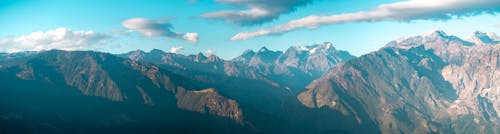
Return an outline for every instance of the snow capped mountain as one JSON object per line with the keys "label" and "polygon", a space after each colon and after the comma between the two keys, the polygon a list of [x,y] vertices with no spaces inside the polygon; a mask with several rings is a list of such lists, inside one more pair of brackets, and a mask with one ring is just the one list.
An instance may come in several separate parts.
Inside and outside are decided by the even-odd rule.
{"label": "snow capped mountain", "polygon": [[440,44],[456,44],[468,46],[474,45],[473,43],[466,41],[463,40],[457,37],[452,35],[448,35],[444,32],[440,30],[436,30],[434,31],[428,32],[421,35],[403,38],[398,39],[394,41],[387,43],[385,47],[409,48],[421,45]]}
{"label": "snow capped mountain", "polygon": [[330,42],[326,42],[321,44],[316,44],[308,46],[297,46],[291,47],[284,52],[278,59],[276,63],[283,66],[294,67],[299,69],[305,72],[310,75],[314,75],[315,76],[320,75],[329,70],[333,68],[337,63],[354,58],[355,57],[344,51],[340,51],[336,50]]}
{"label": "snow capped mountain", "polygon": [[317,52],[321,52],[326,53],[329,51],[335,51],[337,50],[333,47],[332,43],[328,42],[324,42],[323,44],[315,44],[307,46],[294,46],[290,48],[293,49],[297,51],[304,52],[304,51],[310,53],[308,54],[313,54]]}
{"label": "snow capped mountain", "polygon": [[313,53],[314,53],[318,50],[322,52],[326,52],[327,50],[331,50],[335,51],[336,49],[334,48],[332,43],[330,42],[325,42],[321,44],[315,44],[307,46],[296,46],[293,48],[299,48],[303,50],[307,51],[312,54]]}
{"label": "snow capped mountain", "polygon": [[250,66],[257,67],[261,70],[268,73],[273,72],[276,74],[291,73],[290,67],[291,68],[297,69],[306,74],[310,76],[317,77],[321,76],[325,72],[333,68],[337,63],[354,58],[355,57],[347,53],[349,52],[336,50],[332,43],[328,42],[325,42],[321,44],[316,44],[305,46],[293,46],[289,48],[284,52],[280,51],[272,51],[264,47],[260,48],[257,52],[250,50],[245,51],[242,55],[233,59],[233,61],[237,62],[248,63]]}

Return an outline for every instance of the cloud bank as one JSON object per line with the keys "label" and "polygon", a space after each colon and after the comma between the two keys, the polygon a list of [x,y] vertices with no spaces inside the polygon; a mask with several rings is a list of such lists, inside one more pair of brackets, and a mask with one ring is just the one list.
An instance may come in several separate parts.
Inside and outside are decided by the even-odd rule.
{"label": "cloud bank", "polygon": [[179,47],[172,47],[170,50],[171,53],[177,53],[183,50],[183,47],[181,46],[177,46]]}
{"label": "cloud bank", "polygon": [[28,35],[24,35],[17,37],[12,38],[8,37],[0,39],[0,51],[8,52],[10,53],[24,51],[37,51],[54,49],[67,50],[83,50],[94,49],[94,47],[100,47],[95,45],[108,43],[112,39],[109,35],[92,31],[73,31],[68,28],[57,28],[57,29],[44,32],[34,32]]}
{"label": "cloud bank", "polygon": [[258,31],[245,32],[239,33],[232,37],[231,40],[242,40],[261,36],[282,34],[291,31],[303,28],[311,29],[315,29],[323,25],[327,25],[352,22],[365,22],[388,21],[402,21],[425,20],[447,20],[460,17],[477,15],[485,13],[494,14],[500,12],[500,0],[409,0],[404,1],[380,5],[373,10],[369,11],[349,13],[330,15],[331,16],[313,15],[287,22],[287,23],[270,28],[257,30]]}
{"label": "cloud bank", "polygon": [[278,18],[281,14],[293,12],[297,7],[303,6],[311,2],[313,0],[215,0],[215,2],[228,5],[239,7],[244,7],[248,9],[242,10],[228,10],[218,11],[206,13],[201,15],[201,17],[211,19],[220,20],[224,20],[231,23],[244,26],[252,25],[256,25],[271,21]]}
{"label": "cloud bank", "polygon": [[167,21],[163,20],[151,20],[143,18],[132,18],[126,20],[122,22],[122,26],[132,31],[138,32],[148,37],[159,36],[184,40],[193,43],[198,43],[198,33],[187,33],[173,32],[172,30],[173,26]]}

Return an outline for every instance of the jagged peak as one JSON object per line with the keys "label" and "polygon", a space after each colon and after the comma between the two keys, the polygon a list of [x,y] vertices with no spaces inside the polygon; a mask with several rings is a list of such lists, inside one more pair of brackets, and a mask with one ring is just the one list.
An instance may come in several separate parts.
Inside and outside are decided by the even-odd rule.
{"label": "jagged peak", "polygon": [[[405,48],[422,45],[429,42],[435,42],[439,41],[448,42],[453,42],[461,44],[465,46],[471,46],[475,44],[462,39],[456,36],[452,35],[448,35],[444,32],[440,30],[434,30],[429,32],[428,32],[421,35],[400,38],[396,40],[390,42],[385,45],[385,47],[398,47]],[[443,44],[448,44],[446,43],[440,43]]]}
{"label": "jagged peak", "polygon": [[324,42],[323,45],[324,45],[326,49],[334,48],[333,43],[329,42]]}
{"label": "jagged peak", "polygon": [[206,59],[211,62],[217,61],[221,61],[223,60],[219,57],[213,54],[211,55]]}
{"label": "jagged peak", "polygon": [[336,51],[336,49],[333,45],[333,43],[329,42],[325,42],[321,45],[319,46],[323,47],[326,51]]}
{"label": "jagged peak", "polygon": [[206,56],[201,52],[200,52],[196,54],[196,57],[205,57],[206,59]]}
{"label": "jagged peak", "polygon": [[142,58],[145,54],[145,52],[139,49],[137,49],[137,50],[129,52],[130,53],[126,53],[128,54],[128,58],[132,60],[137,61]]}
{"label": "jagged peak", "polygon": [[286,50],[289,51],[306,51],[312,54],[317,52],[320,51],[325,52],[332,51],[336,51],[336,49],[331,42],[325,42],[321,44],[316,44],[305,46],[293,46]]}
{"label": "jagged peak", "polygon": [[246,50],[241,54],[244,55],[251,55],[256,53],[256,52],[250,49]]}
{"label": "jagged peak", "polygon": [[193,60],[197,62],[200,62],[205,60],[208,58],[201,52],[200,52],[195,55],[191,55],[187,56],[189,57]]}
{"label": "jagged peak", "polygon": [[261,47],[258,51],[259,52],[264,52],[271,51],[266,47],[265,46]]}
{"label": "jagged peak", "polygon": [[252,58],[256,53],[256,52],[250,49],[249,49],[247,50],[246,50],[239,56],[233,59],[233,60],[238,61],[246,61],[250,60],[251,56]]}
{"label": "jagged peak", "polygon": [[258,50],[255,54],[256,55],[267,55],[271,54],[272,55],[284,53],[281,51],[276,51],[270,50],[266,47],[264,46]]}
{"label": "jagged peak", "polygon": [[422,36],[429,37],[446,37],[448,36],[444,31],[440,30],[433,30],[429,32],[423,34]]}
{"label": "jagged peak", "polygon": [[247,50],[246,50],[239,56],[236,58],[240,57],[244,58],[248,58],[255,55],[256,53],[256,52],[250,49],[249,49]]}

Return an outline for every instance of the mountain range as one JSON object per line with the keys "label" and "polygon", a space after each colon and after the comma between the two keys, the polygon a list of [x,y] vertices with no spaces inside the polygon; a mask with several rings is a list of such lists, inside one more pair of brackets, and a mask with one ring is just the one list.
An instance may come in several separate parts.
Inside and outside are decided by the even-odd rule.
{"label": "mountain range", "polygon": [[6,53],[0,55],[0,133],[500,133],[499,103],[500,89],[500,61],[500,38],[493,33],[475,32],[467,41],[437,30],[422,35],[398,39],[388,43],[382,49],[357,57],[353,56],[346,51],[338,50],[329,42],[304,46],[293,46],[283,51],[274,51],[263,47],[256,51],[248,50],[232,60],[224,60],[215,55],[184,55],[166,52],[156,49],[146,52],[139,50],[121,54],[112,54],[90,51],[69,51],[53,50],[36,52]]}

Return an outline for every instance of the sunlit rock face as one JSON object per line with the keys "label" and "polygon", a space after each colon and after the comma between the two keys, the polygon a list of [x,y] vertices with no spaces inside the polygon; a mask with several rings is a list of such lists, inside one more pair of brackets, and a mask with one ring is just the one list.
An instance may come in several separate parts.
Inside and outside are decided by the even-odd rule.
{"label": "sunlit rock face", "polygon": [[310,84],[305,91],[298,95],[298,99],[306,106],[313,108],[325,107],[342,112],[346,115],[356,115],[360,122],[364,120],[377,120],[382,133],[396,133],[400,132],[409,133],[443,133],[447,132],[468,133],[478,132],[483,133],[498,133],[499,117],[497,113],[500,108],[498,97],[500,91],[498,83],[500,77],[498,72],[500,49],[497,36],[491,33],[487,34],[479,32],[475,32],[470,41],[463,40],[455,36],[446,35],[443,31],[434,31],[423,35],[399,39],[389,43],[383,48],[378,51],[368,54],[342,64],[326,75]]}
{"label": "sunlit rock face", "polygon": [[242,113],[241,109],[236,101],[222,96],[213,88],[196,91],[183,90],[181,87],[176,94],[177,104],[179,108],[202,113],[206,113],[219,116],[226,117],[230,118],[238,122],[242,123]]}

